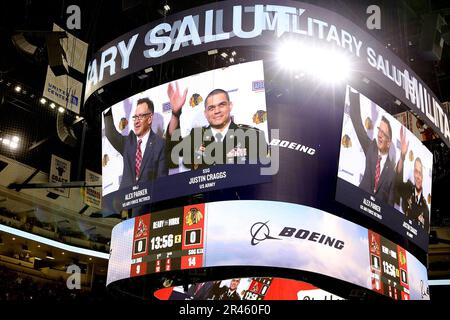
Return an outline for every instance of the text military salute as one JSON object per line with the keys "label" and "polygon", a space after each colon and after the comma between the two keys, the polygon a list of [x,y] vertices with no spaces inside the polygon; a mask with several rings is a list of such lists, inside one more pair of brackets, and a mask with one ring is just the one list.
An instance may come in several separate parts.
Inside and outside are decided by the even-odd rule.
{"label": "text military salute", "polygon": [[204,114],[209,124],[208,126],[193,128],[188,136],[183,138],[184,146],[188,146],[189,154],[187,154],[180,149],[180,152],[172,152],[179,141],[171,141],[175,131],[180,128],[180,116],[182,111],[182,107],[186,101],[187,89],[181,95],[177,82],[174,87],[171,83],[168,87],[168,94],[172,108],[172,116],[168,126],[167,137],[168,149],[171,153],[172,162],[177,163],[177,156],[183,156],[183,164],[192,169],[201,169],[210,165],[219,164],[252,163],[250,164],[260,163],[262,158],[267,156],[268,152],[268,147],[264,136],[264,132],[256,128],[246,125],[236,124],[232,121],[231,114],[233,106],[228,94],[225,90],[219,89],[215,89],[208,94],[205,100],[205,107]]}

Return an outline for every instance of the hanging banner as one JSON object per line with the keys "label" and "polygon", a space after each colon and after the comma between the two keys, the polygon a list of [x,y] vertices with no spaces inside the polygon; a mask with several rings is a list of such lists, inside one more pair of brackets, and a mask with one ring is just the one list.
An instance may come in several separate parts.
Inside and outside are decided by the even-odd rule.
{"label": "hanging banner", "polygon": [[[51,161],[50,171],[49,178],[49,183],[63,183],[70,182],[70,172],[71,162],[56,156],[52,154]],[[70,188],[53,188],[51,189],[47,189],[47,191],[68,198],[70,194]]]}
{"label": "hanging banner", "polygon": [[[102,208],[101,203],[102,194],[101,191],[101,187],[86,187],[84,191],[84,202],[86,205],[100,209]],[[85,175],[85,180],[87,184],[92,183],[101,184],[102,180],[102,176],[99,174],[94,172],[87,169],[86,168]]]}
{"label": "hanging banner", "polygon": [[[48,66],[46,80],[44,86],[43,96],[61,106],[78,114],[80,113],[81,97],[83,89],[83,83],[66,74],[66,75],[55,76],[50,67]],[[66,69],[70,67],[83,74],[85,68],[88,44],[75,37],[69,33],[67,33],[68,37],[60,40],[61,45],[64,50],[65,54],[63,59],[63,63]],[[66,31],[55,24],[54,24],[53,31]]]}

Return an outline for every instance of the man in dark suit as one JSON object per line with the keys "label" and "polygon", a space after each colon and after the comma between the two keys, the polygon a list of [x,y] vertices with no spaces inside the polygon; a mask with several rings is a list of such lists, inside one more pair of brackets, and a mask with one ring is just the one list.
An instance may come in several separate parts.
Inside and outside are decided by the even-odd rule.
{"label": "man in dark suit", "polygon": [[198,283],[191,285],[187,292],[187,294],[191,296],[196,300],[205,300],[209,297],[211,289],[213,286],[213,282],[204,282],[202,283]]}
{"label": "man in dark suit", "polygon": [[208,300],[219,300],[219,299],[224,292],[229,288],[225,286],[222,287],[220,286],[222,282],[221,280],[216,280],[218,281],[211,281],[212,285],[209,291],[209,293],[207,297]]}
{"label": "man in dark suit", "polygon": [[104,115],[105,123],[105,133],[107,138],[115,149],[123,156],[123,171],[120,188],[134,185],[140,182],[151,181],[162,176],[166,176],[168,172],[165,156],[165,141],[151,130],[151,126],[154,109],[153,103],[149,98],[138,99],[135,115],[132,117],[134,122],[134,131],[130,131],[128,136],[121,135],[115,128],[111,109]]}
{"label": "man in dark suit", "polygon": [[362,189],[392,206],[394,202],[394,187],[395,173],[394,169],[395,165],[393,160],[389,156],[389,149],[391,144],[392,134],[392,130],[389,121],[383,116],[379,125],[376,139],[370,140],[361,121],[360,98],[358,93],[350,92],[350,117],[357,135],[359,141],[365,154],[366,161],[364,174],[359,186]]}
{"label": "man in dark suit", "polygon": [[429,209],[423,194],[423,167],[421,159],[417,157],[414,162],[414,184],[409,181],[403,183],[403,172],[404,162],[409,145],[409,143],[406,138],[405,130],[402,126],[400,134],[401,150],[401,156],[398,162],[396,170],[397,174],[396,181],[396,191],[402,199],[402,209],[407,218],[417,222],[427,233],[429,230]]}
{"label": "man in dark suit", "polygon": [[[184,164],[192,169],[201,169],[210,165],[219,164],[249,163],[253,164],[260,163],[260,160],[268,155],[268,148],[264,134],[261,130],[246,125],[236,124],[232,121],[231,112],[233,106],[227,91],[220,89],[216,89],[209,93],[205,100],[205,107],[204,114],[210,125],[199,128],[193,128],[188,136],[183,138],[183,142],[189,142],[189,154],[184,153],[178,154],[182,156]],[[167,141],[170,145],[169,150],[173,150],[174,145],[179,141],[174,142],[171,138],[176,130],[180,128],[180,123],[179,118],[182,111],[182,107],[186,101],[187,89],[181,95],[177,82],[175,87],[169,83],[168,94],[172,108],[172,115],[167,132]],[[176,163],[175,159],[171,160]]]}

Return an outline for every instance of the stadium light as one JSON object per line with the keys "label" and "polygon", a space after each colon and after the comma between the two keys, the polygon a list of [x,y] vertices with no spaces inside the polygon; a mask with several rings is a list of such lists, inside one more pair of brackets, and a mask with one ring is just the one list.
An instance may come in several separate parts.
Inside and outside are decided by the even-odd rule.
{"label": "stadium light", "polygon": [[58,112],[63,113],[65,112],[63,111],[65,111],[63,107],[60,106],[58,109]]}
{"label": "stadium light", "polygon": [[46,104],[47,100],[45,98],[41,98],[40,101],[41,104],[44,105]]}
{"label": "stadium light", "polygon": [[14,90],[18,93],[20,93],[22,89],[21,86],[17,85],[18,86],[15,86]]}
{"label": "stadium light", "polygon": [[57,106],[53,103],[50,103],[50,107],[53,109],[57,108],[55,107]]}
{"label": "stadium light", "polygon": [[339,82],[345,80],[350,75],[350,62],[346,55],[337,50],[313,46],[309,46],[297,41],[287,41],[281,45],[277,53],[277,58],[281,67],[288,70],[305,72],[307,74],[315,77],[324,82],[331,83]]}

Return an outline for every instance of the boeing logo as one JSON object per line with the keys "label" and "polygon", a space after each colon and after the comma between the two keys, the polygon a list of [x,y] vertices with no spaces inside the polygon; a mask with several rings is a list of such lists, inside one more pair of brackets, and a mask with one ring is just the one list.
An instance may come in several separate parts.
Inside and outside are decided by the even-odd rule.
{"label": "boeing logo", "polygon": [[[291,227],[284,227],[278,235],[280,237],[291,238],[295,238],[301,240],[306,240],[314,242],[340,250],[344,249],[345,242],[327,235],[316,232],[303,229],[298,229]],[[251,244],[254,246],[263,241],[267,239],[276,240],[282,240],[282,238],[277,238],[270,236],[270,230],[267,223],[270,221],[264,222],[258,222],[254,223],[250,229],[251,240]]]}
{"label": "boeing logo", "polygon": [[267,224],[270,221],[265,221],[267,222],[257,222],[253,224],[250,230],[250,233],[252,237],[251,242],[253,246],[258,244],[260,242],[267,239],[281,240],[282,239],[272,237],[269,235],[270,231],[270,230]]}

